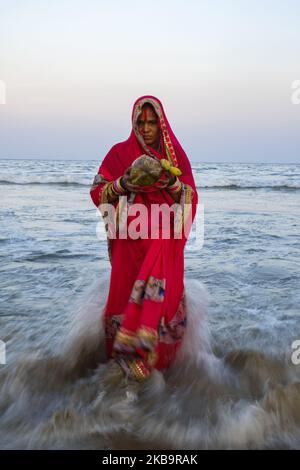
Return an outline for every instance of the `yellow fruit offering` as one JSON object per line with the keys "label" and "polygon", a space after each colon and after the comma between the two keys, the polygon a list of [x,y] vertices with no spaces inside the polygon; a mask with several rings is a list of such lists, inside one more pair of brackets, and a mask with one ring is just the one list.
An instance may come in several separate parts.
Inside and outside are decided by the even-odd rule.
{"label": "yellow fruit offering", "polygon": [[171,167],[171,163],[167,160],[165,159],[161,159],[160,161],[162,168],[168,171],[168,169],[169,171]]}
{"label": "yellow fruit offering", "polygon": [[176,167],[172,166],[169,171],[174,175],[176,176],[180,176],[182,173],[180,169]]}
{"label": "yellow fruit offering", "polygon": [[180,169],[171,165],[171,164],[168,160],[164,159],[161,159],[160,161],[161,165],[164,169],[168,171],[172,174],[176,176],[180,176],[182,173]]}

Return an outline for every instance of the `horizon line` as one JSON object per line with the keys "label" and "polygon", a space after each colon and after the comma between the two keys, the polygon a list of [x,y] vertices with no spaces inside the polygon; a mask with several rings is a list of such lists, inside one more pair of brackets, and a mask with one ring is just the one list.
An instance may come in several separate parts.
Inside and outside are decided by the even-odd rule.
{"label": "horizon line", "polygon": [[[13,160],[41,161],[74,161],[91,162],[93,161],[98,162],[103,160],[104,158],[101,160],[95,158],[91,159],[69,158],[45,158],[41,157],[37,158],[27,157],[0,157],[0,160],[12,161]],[[241,162],[237,161],[196,161],[189,159],[190,163],[209,164],[225,164],[229,163],[236,164],[268,164],[273,165],[271,164],[288,165],[300,165],[300,162],[272,162],[268,161],[266,162],[260,161],[256,162],[250,161],[245,161]]]}

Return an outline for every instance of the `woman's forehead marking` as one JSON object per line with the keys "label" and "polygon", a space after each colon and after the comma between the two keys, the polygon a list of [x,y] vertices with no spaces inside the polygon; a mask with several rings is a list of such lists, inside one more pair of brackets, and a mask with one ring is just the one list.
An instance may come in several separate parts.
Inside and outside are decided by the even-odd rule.
{"label": "woman's forehead marking", "polygon": [[144,107],[140,116],[140,120],[141,118],[145,123],[145,121],[150,120],[157,119],[156,113],[150,108],[152,107]]}

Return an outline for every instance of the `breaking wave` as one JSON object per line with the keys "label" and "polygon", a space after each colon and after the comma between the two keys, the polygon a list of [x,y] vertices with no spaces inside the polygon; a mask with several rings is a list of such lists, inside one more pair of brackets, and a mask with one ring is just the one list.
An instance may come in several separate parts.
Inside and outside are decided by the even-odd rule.
{"label": "breaking wave", "polygon": [[285,358],[268,356],[263,351],[240,349],[223,353],[213,342],[209,326],[210,296],[204,285],[198,280],[185,279],[188,315],[187,331],[182,346],[172,367],[163,373],[156,371],[142,384],[126,383],[119,369],[106,362],[104,350],[104,335],[101,318],[108,292],[109,278],[105,277],[97,281],[81,299],[77,314],[72,321],[66,338],[62,339],[55,355],[44,356],[40,351],[21,356],[18,361],[0,369],[0,440],[2,449],[159,449],[300,448],[300,371]]}

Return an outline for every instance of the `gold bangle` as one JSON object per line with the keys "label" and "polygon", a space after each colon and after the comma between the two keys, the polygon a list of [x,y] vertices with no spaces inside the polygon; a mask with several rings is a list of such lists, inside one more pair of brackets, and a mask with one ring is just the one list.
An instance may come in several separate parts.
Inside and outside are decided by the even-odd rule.
{"label": "gold bangle", "polygon": [[118,178],[113,182],[113,189],[115,193],[115,194],[120,195],[125,194],[127,192],[126,188],[124,188],[121,184],[121,180],[122,176]]}
{"label": "gold bangle", "polygon": [[171,186],[167,186],[167,190],[173,193],[179,192],[182,188],[182,184],[178,178],[176,176],[176,181]]}
{"label": "gold bangle", "polygon": [[108,185],[107,189],[107,193],[110,198],[112,198],[116,196],[116,194],[113,189],[113,182],[112,182]]}

